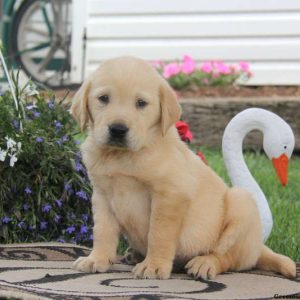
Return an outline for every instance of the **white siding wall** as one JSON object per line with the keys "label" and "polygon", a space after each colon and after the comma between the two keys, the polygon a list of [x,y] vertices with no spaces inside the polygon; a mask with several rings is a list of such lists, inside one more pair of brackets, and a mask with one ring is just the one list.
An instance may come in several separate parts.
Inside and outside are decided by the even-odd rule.
{"label": "white siding wall", "polygon": [[[251,63],[254,76],[249,84],[300,84],[300,1],[296,0],[206,0],[90,0],[86,1],[74,0],[74,4],[80,5],[81,17],[74,17],[79,21],[77,25],[77,32],[82,32],[84,26],[86,30],[86,37],[85,74],[96,68],[102,60],[121,55],[132,55],[141,57],[148,60],[172,60],[180,58],[187,53],[199,61],[219,59],[229,62],[237,62],[241,60],[245,60]],[[78,65],[81,58],[77,56],[74,63]],[[77,37],[76,48],[78,52],[80,42]],[[80,66],[75,68],[79,77]]]}

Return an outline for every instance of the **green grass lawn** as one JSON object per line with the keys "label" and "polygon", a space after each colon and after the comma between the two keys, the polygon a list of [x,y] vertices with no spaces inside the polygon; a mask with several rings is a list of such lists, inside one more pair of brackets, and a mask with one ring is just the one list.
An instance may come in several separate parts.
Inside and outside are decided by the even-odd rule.
{"label": "green grass lawn", "polygon": [[[277,178],[271,162],[264,154],[257,152],[245,152],[245,159],[251,172],[264,192],[269,203],[273,216],[274,224],[272,232],[266,244],[277,252],[287,255],[296,261],[300,261],[300,157],[292,157],[289,167],[289,181],[286,187],[281,186]],[[229,184],[230,182],[228,177],[220,150],[200,148],[205,155],[210,166],[214,170]]]}

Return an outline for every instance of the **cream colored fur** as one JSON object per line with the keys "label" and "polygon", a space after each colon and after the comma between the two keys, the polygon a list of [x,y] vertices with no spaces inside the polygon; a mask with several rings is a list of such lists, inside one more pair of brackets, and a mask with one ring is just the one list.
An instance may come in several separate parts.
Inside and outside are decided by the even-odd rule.
{"label": "cream colored fur", "polygon": [[[91,254],[87,257],[81,257],[74,264],[75,269],[87,272],[105,272],[116,259],[116,251],[120,234],[125,234],[131,246],[146,258],[133,269],[135,276],[141,278],[169,278],[174,260],[186,264],[187,272],[197,277],[212,278],[218,274],[230,270],[243,270],[258,267],[279,272],[288,277],[294,277],[296,273],[295,263],[287,257],[276,254],[261,243],[261,226],[256,205],[250,194],[241,188],[228,188],[221,178],[198,158],[180,139],[174,124],[179,119],[181,110],[175,95],[165,80],[147,63],[137,58],[123,57],[107,61],[88,78],[76,94],[72,107],[72,112],[82,129],[89,125],[89,134],[82,147],[83,156],[93,188],[94,245]],[[108,125],[116,122],[125,124],[129,127],[127,148],[107,146]],[[139,98],[149,102],[145,108],[136,108],[136,102]],[[103,95],[109,95],[109,103],[105,104],[97,99]]]}

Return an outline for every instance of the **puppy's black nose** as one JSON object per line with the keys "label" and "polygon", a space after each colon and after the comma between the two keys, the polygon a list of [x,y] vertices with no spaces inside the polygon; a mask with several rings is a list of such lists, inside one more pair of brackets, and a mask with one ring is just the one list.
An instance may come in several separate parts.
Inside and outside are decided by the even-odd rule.
{"label": "puppy's black nose", "polygon": [[116,124],[109,125],[109,130],[111,137],[116,138],[121,138],[125,137],[125,136],[129,129],[126,125],[119,123],[114,123]]}

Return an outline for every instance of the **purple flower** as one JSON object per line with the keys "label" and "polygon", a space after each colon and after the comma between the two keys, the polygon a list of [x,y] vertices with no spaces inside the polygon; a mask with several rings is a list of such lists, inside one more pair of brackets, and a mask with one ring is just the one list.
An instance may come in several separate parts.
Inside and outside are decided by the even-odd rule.
{"label": "purple flower", "polygon": [[76,215],[72,212],[68,212],[67,216],[68,218],[68,219],[72,220],[76,218]]}
{"label": "purple flower", "polygon": [[19,129],[20,127],[19,121],[15,120],[14,121],[13,119],[12,124],[15,129]]}
{"label": "purple flower", "polygon": [[47,228],[48,222],[44,221],[40,222],[40,228],[41,230],[45,230]]}
{"label": "purple flower", "polygon": [[65,135],[66,136],[64,136],[56,141],[55,143],[59,145],[60,146],[65,142],[69,140],[69,137]]}
{"label": "purple flower", "polygon": [[52,206],[51,205],[47,203],[48,204],[43,205],[42,210],[43,212],[48,213],[52,208]]}
{"label": "purple flower", "polygon": [[60,208],[62,206],[62,202],[61,199],[57,199],[54,201],[56,205]]}
{"label": "purple flower", "polygon": [[28,226],[28,230],[31,231],[33,231],[35,228],[35,226]]}
{"label": "purple flower", "polygon": [[60,216],[56,214],[55,213],[54,219],[55,223],[58,223],[60,221],[61,217],[62,216]]}
{"label": "purple flower", "polygon": [[61,138],[62,143],[63,142],[65,142],[69,140],[69,137],[65,135]]}
{"label": "purple flower", "polygon": [[75,168],[77,172],[85,170],[84,169],[84,168],[82,164],[78,161],[76,161],[75,164]]}
{"label": "purple flower", "polygon": [[93,234],[90,234],[89,239],[89,240],[93,240]]}
{"label": "purple flower", "polygon": [[54,125],[57,130],[59,130],[64,126],[58,121],[54,121]]}
{"label": "purple flower", "polygon": [[47,103],[48,107],[48,108],[53,109],[55,106],[54,100],[50,101]]}
{"label": "purple flower", "polygon": [[76,140],[73,142],[77,145],[81,144],[81,141],[77,140]]}
{"label": "purple flower", "polygon": [[27,203],[26,203],[24,204],[23,205],[23,210],[27,211],[30,207],[31,206]]}
{"label": "purple flower", "polygon": [[81,234],[79,233],[77,233],[74,239],[76,242],[80,241],[81,237]]}
{"label": "purple flower", "polygon": [[19,222],[17,226],[22,229],[26,229],[26,225],[24,221],[20,221],[22,222]]}
{"label": "purple flower", "polygon": [[73,190],[70,184],[68,183],[66,183],[64,187],[65,190],[71,194],[72,192],[73,194]]}
{"label": "purple flower", "polygon": [[36,142],[40,143],[44,142],[44,138],[41,137],[37,137],[36,140]]}
{"label": "purple flower", "polygon": [[2,218],[2,223],[4,224],[8,224],[12,219],[9,217],[6,216]]}
{"label": "purple flower", "polygon": [[87,214],[82,214],[82,220],[85,222],[87,222],[89,218],[89,215]]}
{"label": "purple flower", "polygon": [[87,192],[85,192],[82,190],[76,192],[76,196],[83,200],[88,201],[88,197],[86,193]]}
{"label": "purple flower", "polygon": [[75,227],[73,226],[69,226],[68,228],[67,226],[66,232],[69,234],[73,233],[75,231]]}
{"label": "purple flower", "polygon": [[33,114],[35,118],[39,118],[40,116],[40,112],[34,111]]}
{"label": "purple flower", "polygon": [[61,238],[60,238],[56,240],[58,241],[57,242],[61,243],[65,243],[65,240]]}
{"label": "purple flower", "polygon": [[83,234],[87,233],[88,231],[88,227],[83,225],[82,225],[80,229],[80,233]]}
{"label": "purple flower", "polygon": [[32,190],[27,186],[24,190],[24,191],[27,195],[32,194]]}

